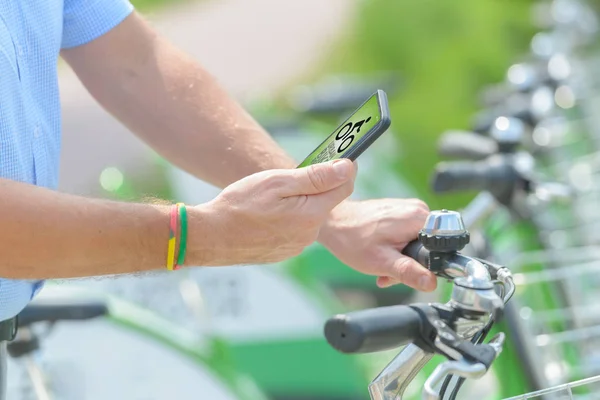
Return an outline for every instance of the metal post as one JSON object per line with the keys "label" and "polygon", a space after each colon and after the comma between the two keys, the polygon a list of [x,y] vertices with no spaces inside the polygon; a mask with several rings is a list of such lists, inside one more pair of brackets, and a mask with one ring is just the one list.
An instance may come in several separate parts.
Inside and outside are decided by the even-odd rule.
{"label": "metal post", "polygon": [[7,380],[7,341],[3,339],[0,343],[0,400],[6,400]]}
{"label": "metal post", "polygon": [[18,327],[18,318],[14,317],[0,322],[0,400],[6,400],[7,384],[7,359],[8,355],[7,346],[8,341],[12,341],[16,335]]}

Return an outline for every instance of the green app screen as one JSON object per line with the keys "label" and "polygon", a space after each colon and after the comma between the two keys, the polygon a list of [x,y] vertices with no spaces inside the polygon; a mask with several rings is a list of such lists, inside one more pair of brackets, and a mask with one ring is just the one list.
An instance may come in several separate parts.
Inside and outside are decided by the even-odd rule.
{"label": "green app screen", "polygon": [[338,127],[338,129],[333,133],[315,150],[298,166],[298,168],[307,166],[313,164],[324,162],[340,158],[351,149],[352,145],[355,144],[372,129],[376,126],[381,119],[380,108],[377,94],[375,94]]}

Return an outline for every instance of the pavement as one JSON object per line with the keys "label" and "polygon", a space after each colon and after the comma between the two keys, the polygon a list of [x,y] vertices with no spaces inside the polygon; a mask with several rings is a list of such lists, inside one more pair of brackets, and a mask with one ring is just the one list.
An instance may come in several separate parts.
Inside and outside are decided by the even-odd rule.
{"label": "pavement", "polygon": [[[297,80],[310,71],[314,64],[326,56],[337,36],[342,33],[352,18],[355,0],[229,0],[211,1],[205,0],[194,3],[186,3],[146,16],[156,28],[176,45],[188,52],[210,71],[233,96],[241,101],[251,95],[276,91],[292,80]],[[87,92],[71,70],[62,64],[59,78],[63,111],[63,149],[59,190],[84,195],[99,194],[99,175],[104,168],[114,166],[128,171],[152,168],[149,149],[100,107]]]}

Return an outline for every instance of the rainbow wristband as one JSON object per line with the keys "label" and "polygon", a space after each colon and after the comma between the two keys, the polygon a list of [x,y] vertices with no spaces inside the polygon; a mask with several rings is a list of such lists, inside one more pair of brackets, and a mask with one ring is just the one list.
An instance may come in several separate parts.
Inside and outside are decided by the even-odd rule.
{"label": "rainbow wristband", "polygon": [[176,235],[177,231],[178,211],[177,205],[174,205],[171,210],[170,215],[170,220],[169,235],[167,257],[167,264],[166,266],[168,270],[174,270],[175,256]]}
{"label": "rainbow wristband", "polygon": [[187,242],[187,229],[188,225],[187,216],[187,211],[186,207],[184,203],[176,203],[179,211],[181,232],[180,233],[180,243],[178,257],[175,269],[180,269],[184,264],[186,252]]}

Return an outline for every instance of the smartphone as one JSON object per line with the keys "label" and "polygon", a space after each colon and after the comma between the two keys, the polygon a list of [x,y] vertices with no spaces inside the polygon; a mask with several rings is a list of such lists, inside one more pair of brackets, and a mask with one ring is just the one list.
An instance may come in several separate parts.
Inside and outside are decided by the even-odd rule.
{"label": "smartphone", "polygon": [[309,165],[328,161],[341,158],[347,158],[353,161],[361,154],[379,137],[387,130],[391,123],[386,93],[380,89],[374,94],[352,113],[352,115],[336,128],[336,130],[319,145],[297,168],[305,167]]}

